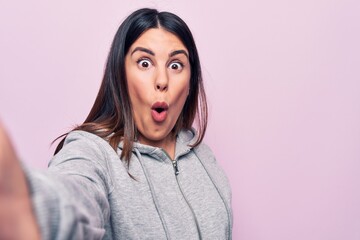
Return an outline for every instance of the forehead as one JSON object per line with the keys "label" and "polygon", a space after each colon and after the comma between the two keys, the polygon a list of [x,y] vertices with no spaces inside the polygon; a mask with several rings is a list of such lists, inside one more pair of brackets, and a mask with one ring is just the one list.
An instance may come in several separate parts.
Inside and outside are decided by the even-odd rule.
{"label": "forehead", "polygon": [[137,47],[143,47],[148,48],[156,52],[157,51],[169,51],[178,50],[182,49],[188,52],[186,48],[180,39],[174,34],[162,28],[153,28],[148,30],[141,34],[139,38],[131,45],[130,50],[131,50]]}

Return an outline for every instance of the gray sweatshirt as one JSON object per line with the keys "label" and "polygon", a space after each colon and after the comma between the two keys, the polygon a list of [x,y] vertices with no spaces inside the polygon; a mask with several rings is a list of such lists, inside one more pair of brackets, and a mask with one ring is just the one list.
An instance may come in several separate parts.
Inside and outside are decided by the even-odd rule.
{"label": "gray sweatshirt", "polygon": [[[41,172],[27,171],[26,173],[30,188],[33,206],[43,239],[157,239],[231,239],[232,226],[231,193],[228,181],[209,148],[204,143],[195,148],[188,147],[195,141],[194,131],[183,131],[177,136],[175,158],[173,162],[162,149],[141,144],[135,142],[129,168],[119,157],[122,147],[121,142],[116,153],[107,141],[93,134],[82,131],[73,131],[67,136],[63,149],[50,161],[48,170]],[[131,178],[129,172],[135,179]]]}

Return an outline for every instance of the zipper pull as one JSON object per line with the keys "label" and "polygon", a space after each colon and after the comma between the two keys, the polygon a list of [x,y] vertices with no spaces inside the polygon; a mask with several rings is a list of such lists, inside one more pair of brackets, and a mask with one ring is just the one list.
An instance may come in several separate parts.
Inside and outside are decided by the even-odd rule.
{"label": "zipper pull", "polygon": [[173,163],[173,165],[176,177],[179,173],[177,160],[174,160]]}

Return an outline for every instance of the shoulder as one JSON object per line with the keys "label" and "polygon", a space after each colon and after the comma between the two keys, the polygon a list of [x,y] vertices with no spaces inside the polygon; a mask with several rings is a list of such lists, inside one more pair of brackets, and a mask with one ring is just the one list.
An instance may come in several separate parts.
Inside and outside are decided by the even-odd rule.
{"label": "shoulder", "polygon": [[199,160],[202,164],[209,176],[213,181],[219,188],[225,198],[229,200],[230,202],[231,196],[231,189],[229,181],[227,176],[225,172],[221,166],[217,161],[216,158],[213,153],[209,146],[203,143],[201,143],[201,144],[194,148],[193,150],[195,154]]}
{"label": "shoulder", "polygon": [[107,142],[107,141],[97,135],[86,131],[80,130],[75,130],[70,132],[68,132],[70,133],[66,136],[64,144],[67,144],[73,141],[76,141],[81,140],[87,142],[94,142],[100,145],[106,144]]}
{"label": "shoulder", "polygon": [[66,137],[62,148],[53,158],[49,164],[55,164],[71,160],[84,160],[92,162],[100,163],[102,165],[110,159],[118,159],[118,155],[115,151],[106,140],[100,137],[95,134],[80,130],[76,130],[69,133]]}
{"label": "shoulder", "polygon": [[106,140],[100,137],[95,134],[85,131],[80,130],[76,130],[71,132],[66,136],[64,143],[64,148],[66,148],[70,146],[75,146],[80,149],[84,148],[88,151],[93,151],[100,152],[103,154],[115,153],[115,151]]}
{"label": "shoulder", "polygon": [[206,144],[204,143],[200,143],[199,145],[193,148],[193,149],[195,153],[201,161],[203,161],[207,163],[212,163],[212,164],[216,163],[216,159],[214,154],[210,147]]}
{"label": "shoulder", "polygon": [[115,151],[106,140],[94,134],[85,131],[77,130],[71,132],[66,136],[63,147],[51,160],[49,163],[49,170],[53,172],[62,172],[63,174],[78,175],[86,176],[90,179],[94,179],[96,176],[100,178],[102,183],[109,193],[113,187],[112,174],[113,176],[110,165],[112,160],[118,160],[118,157]]}

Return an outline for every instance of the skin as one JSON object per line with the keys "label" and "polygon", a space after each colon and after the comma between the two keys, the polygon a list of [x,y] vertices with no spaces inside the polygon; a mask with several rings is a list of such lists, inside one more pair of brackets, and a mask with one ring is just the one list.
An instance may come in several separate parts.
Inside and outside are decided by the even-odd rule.
{"label": "skin", "polygon": [[[188,56],[188,52],[186,48],[177,36],[161,28],[154,28],[146,31],[133,43],[128,52],[125,59],[125,65],[129,95],[133,110],[133,114],[136,126],[138,130],[138,141],[144,144],[161,148],[166,151],[171,158],[174,159],[175,151],[175,137],[171,133],[182,110],[189,92],[191,70]],[[166,119],[162,122],[156,122],[151,115],[152,105],[156,102],[166,102],[169,106]]]}
{"label": "skin", "polygon": [[0,121],[0,239],[16,240],[27,239],[33,240],[40,239],[40,235],[32,209],[27,185],[23,171],[9,138]]}

